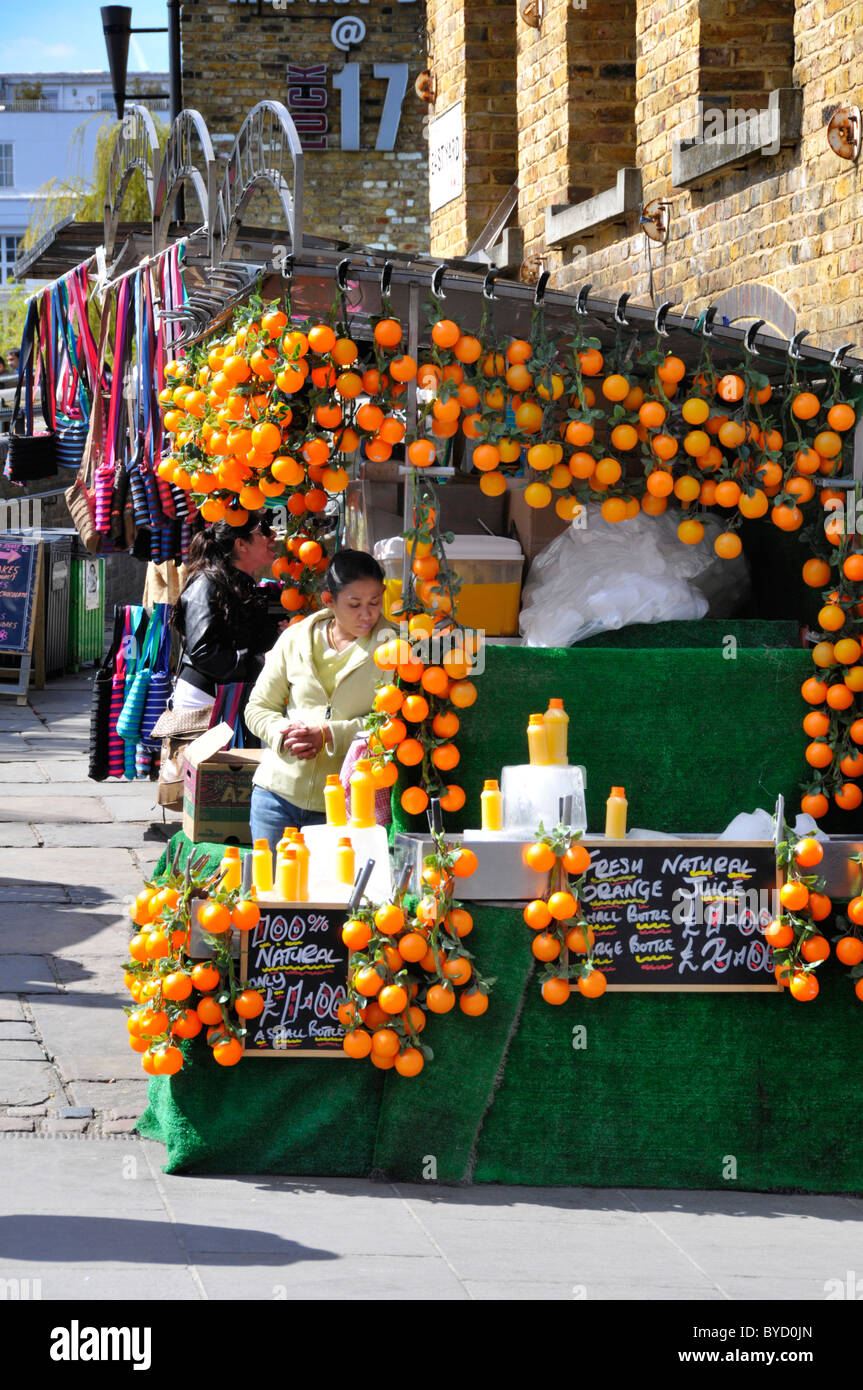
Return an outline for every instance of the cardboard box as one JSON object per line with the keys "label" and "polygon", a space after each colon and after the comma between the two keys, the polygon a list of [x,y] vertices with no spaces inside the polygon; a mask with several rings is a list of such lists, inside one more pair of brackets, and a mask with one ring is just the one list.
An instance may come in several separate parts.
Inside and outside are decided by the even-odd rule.
{"label": "cardboard box", "polygon": [[531,508],[524,500],[524,491],[520,486],[510,484],[506,494],[507,506],[507,523],[510,534],[514,532],[529,563],[553,540],[563,533],[570,524],[559,517],[552,504],[542,509]]}
{"label": "cardboard box", "polygon": [[462,535],[505,534],[505,494],[497,497],[488,497],[479,490],[479,475],[466,476],[457,474],[445,482],[438,490],[440,509],[439,523],[442,530]]}
{"label": "cardboard box", "polygon": [[227,749],[233,732],[229,724],[221,723],[191,742],[185,750],[184,765],[183,832],[191,841],[247,845],[251,843],[249,820],[252,780],[262,755],[262,749]]}

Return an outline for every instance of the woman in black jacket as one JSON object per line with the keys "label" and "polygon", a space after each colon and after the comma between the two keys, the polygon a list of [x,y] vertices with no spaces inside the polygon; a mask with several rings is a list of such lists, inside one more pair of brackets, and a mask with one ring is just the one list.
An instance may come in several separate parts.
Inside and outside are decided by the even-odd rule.
{"label": "woman in black jacket", "polygon": [[267,593],[256,585],[253,576],[271,566],[276,549],[268,519],[253,514],[241,528],[222,522],[211,525],[197,535],[191,544],[188,572],[173,614],[173,623],[180,636],[182,645],[173,702],[173,711],[192,710],[214,704],[217,685],[254,683],[262,668],[265,655],[274,644],[283,623],[269,616]]}

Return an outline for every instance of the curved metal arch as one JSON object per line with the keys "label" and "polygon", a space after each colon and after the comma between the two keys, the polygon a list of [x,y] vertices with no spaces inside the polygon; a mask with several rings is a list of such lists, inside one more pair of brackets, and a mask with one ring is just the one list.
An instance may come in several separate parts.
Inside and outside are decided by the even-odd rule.
{"label": "curved metal arch", "polygon": [[[216,161],[213,147],[205,121],[197,110],[189,108],[181,111],[172,124],[167,143],[159,168],[153,203],[154,249],[157,253],[167,248],[169,227],[177,195],[184,185],[191,185],[200,207],[207,238],[208,253],[212,261],[217,206]],[[193,162],[193,146],[196,139],[204,162],[206,177]]]}
{"label": "curved metal arch", "polygon": [[720,294],[714,302],[717,313],[732,324],[740,320],[760,318],[766,325],[778,331],[780,335],[791,339],[795,333],[797,316],[793,305],[778,291],[772,287],[758,283],[749,282],[734,287]]}
{"label": "curved metal arch", "polygon": [[155,197],[156,173],[160,163],[160,149],[156,129],[150,112],[143,106],[133,104],[127,106],[112,152],[109,167],[104,205],[104,241],[107,257],[112,256],[119,223],[119,210],[131,176],[137,168],[145,179],[152,218]]}
{"label": "curved metal arch", "polygon": [[[301,255],[303,247],[303,181],[304,157],[298,133],[288,110],[282,103],[268,100],[259,103],[250,111],[238,133],[229,157],[218,198],[218,226],[219,258],[224,261],[231,258],[244,211],[259,186],[268,185],[275,189],[284,211],[293,255]],[[290,183],[285,172],[289,158],[292,166],[292,179]]]}

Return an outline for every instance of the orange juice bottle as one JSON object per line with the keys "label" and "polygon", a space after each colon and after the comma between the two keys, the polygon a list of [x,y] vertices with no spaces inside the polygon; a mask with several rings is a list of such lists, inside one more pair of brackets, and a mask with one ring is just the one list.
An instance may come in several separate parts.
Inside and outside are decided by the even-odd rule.
{"label": "orange juice bottle", "polygon": [[339,839],[335,855],[335,863],[336,877],[339,882],[352,885],[355,877],[355,855],[350,838],[344,837]]}
{"label": "orange juice bottle", "polygon": [[371,759],[359,758],[350,779],[351,795],[351,826],[355,829],[364,829],[374,827],[376,823],[375,814],[375,787],[371,772]]}
{"label": "orange juice bottle", "polygon": [[481,804],[481,825],[483,830],[498,831],[502,830],[502,796],[497,779],[486,779],[484,783],[484,788],[480,798]]}
{"label": "orange juice bottle", "polygon": [[548,738],[543,714],[538,713],[529,715],[527,734],[530,764],[534,766],[547,766],[550,761],[549,757]]}
{"label": "orange juice bottle", "polygon": [[607,810],[605,834],[607,838],[616,839],[624,839],[626,835],[627,812],[628,806],[624,787],[612,787],[610,796],[607,800]]}
{"label": "orange juice bottle", "polygon": [[333,826],[345,826],[347,821],[345,792],[338,774],[329,774],[327,779],[324,791],[327,824]]}
{"label": "orange juice bottle", "polygon": [[226,846],[220,865],[222,876],[219,886],[227,891],[241,888],[242,872],[241,858],[239,848],[235,846]]}
{"label": "orange juice bottle", "polygon": [[554,765],[568,765],[568,735],[569,717],[565,712],[562,698],[550,698],[548,708],[544,716],[548,744],[549,762]]}
{"label": "orange juice bottle", "polygon": [[295,902],[299,901],[299,878],[300,868],[295,845],[289,845],[278,858],[276,873],[276,894],[282,901]]}
{"label": "orange juice bottle", "polygon": [[269,844],[266,838],[255,839],[252,857],[253,861],[252,876],[254,887],[261,893],[271,893],[273,888],[273,859]]}
{"label": "orange juice bottle", "polygon": [[301,832],[298,831],[295,844],[297,861],[299,866],[298,901],[305,902],[309,901],[309,874],[310,852]]}

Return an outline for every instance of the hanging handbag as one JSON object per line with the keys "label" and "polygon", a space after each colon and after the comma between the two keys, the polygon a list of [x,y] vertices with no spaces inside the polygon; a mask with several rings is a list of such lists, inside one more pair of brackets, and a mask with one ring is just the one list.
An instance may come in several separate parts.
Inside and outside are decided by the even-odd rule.
{"label": "hanging handbag", "polygon": [[65,491],[65,499],[74,525],[86,549],[95,555],[102,547],[102,536],[95,523],[95,503],[94,472],[97,459],[101,459],[104,445],[104,402],[101,387],[101,380],[104,366],[108,327],[110,316],[110,306],[106,305],[101,324],[98,355],[98,366],[94,375],[94,387],[88,434],[78,473],[72,485]]}
{"label": "hanging handbag", "polygon": [[95,501],[93,488],[95,460],[101,450],[101,411],[96,407],[92,412],[87,442],[75,482],[64,492],[65,500],[73,523],[85,548],[92,554],[98,553],[102,545],[102,537],[95,524]]}
{"label": "hanging handbag", "polygon": [[128,746],[132,746],[133,751],[140,738],[140,730],[149,686],[162,634],[163,620],[163,609],[161,605],[153,609],[148,625],[141,658],[135,669],[117,724],[117,733],[127,746],[127,770],[128,766]]}
{"label": "hanging handbag", "polygon": [[104,536],[110,534],[112,498],[115,484],[115,463],[122,460],[124,451],[126,372],[130,354],[129,333],[131,322],[129,310],[129,279],[123,279],[118,296],[110,400],[104,453],[95,473],[95,525]]}
{"label": "hanging handbag", "polygon": [[89,434],[88,422],[81,418],[76,418],[58,413],[56,438],[57,444],[57,460],[59,467],[70,469],[78,469],[82,461]]}
{"label": "hanging handbag", "polygon": [[113,635],[108,648],[95,676],[91,702],[88,776],[91,780],[102,781],[109,776],[109,737],[111,704],[116,660],[123,637],[125,621],[125,608],[115,605]]}
{"label": "hanging handbag", "polygon": [[173,682],[170,670],[171,642],[171,632],[167,617],[167,607],[160,605],[163,615],[163,624],[161,637],[153,669],[148,686],[140,728],[140,743],[151,752],[157,751],[159,744],[159,737],[152,731],[166,710],[172,693]]}
{"label": "hanging handbag", "polygon": [[[12,411],[5,475],[11,482],[20,484],[57,475],[56,435],[50,425],[52,418],[46,387],[46,368],[39,349],[35,354],[37,358],[42,417],[48,427],[40,432],[34,432],[33,419],[34,351],[39,341],[39,317],[36,298],[29,302],[20,352],[18,381]],[[24,393],[24,403],[22,412],[22,389]]]}

